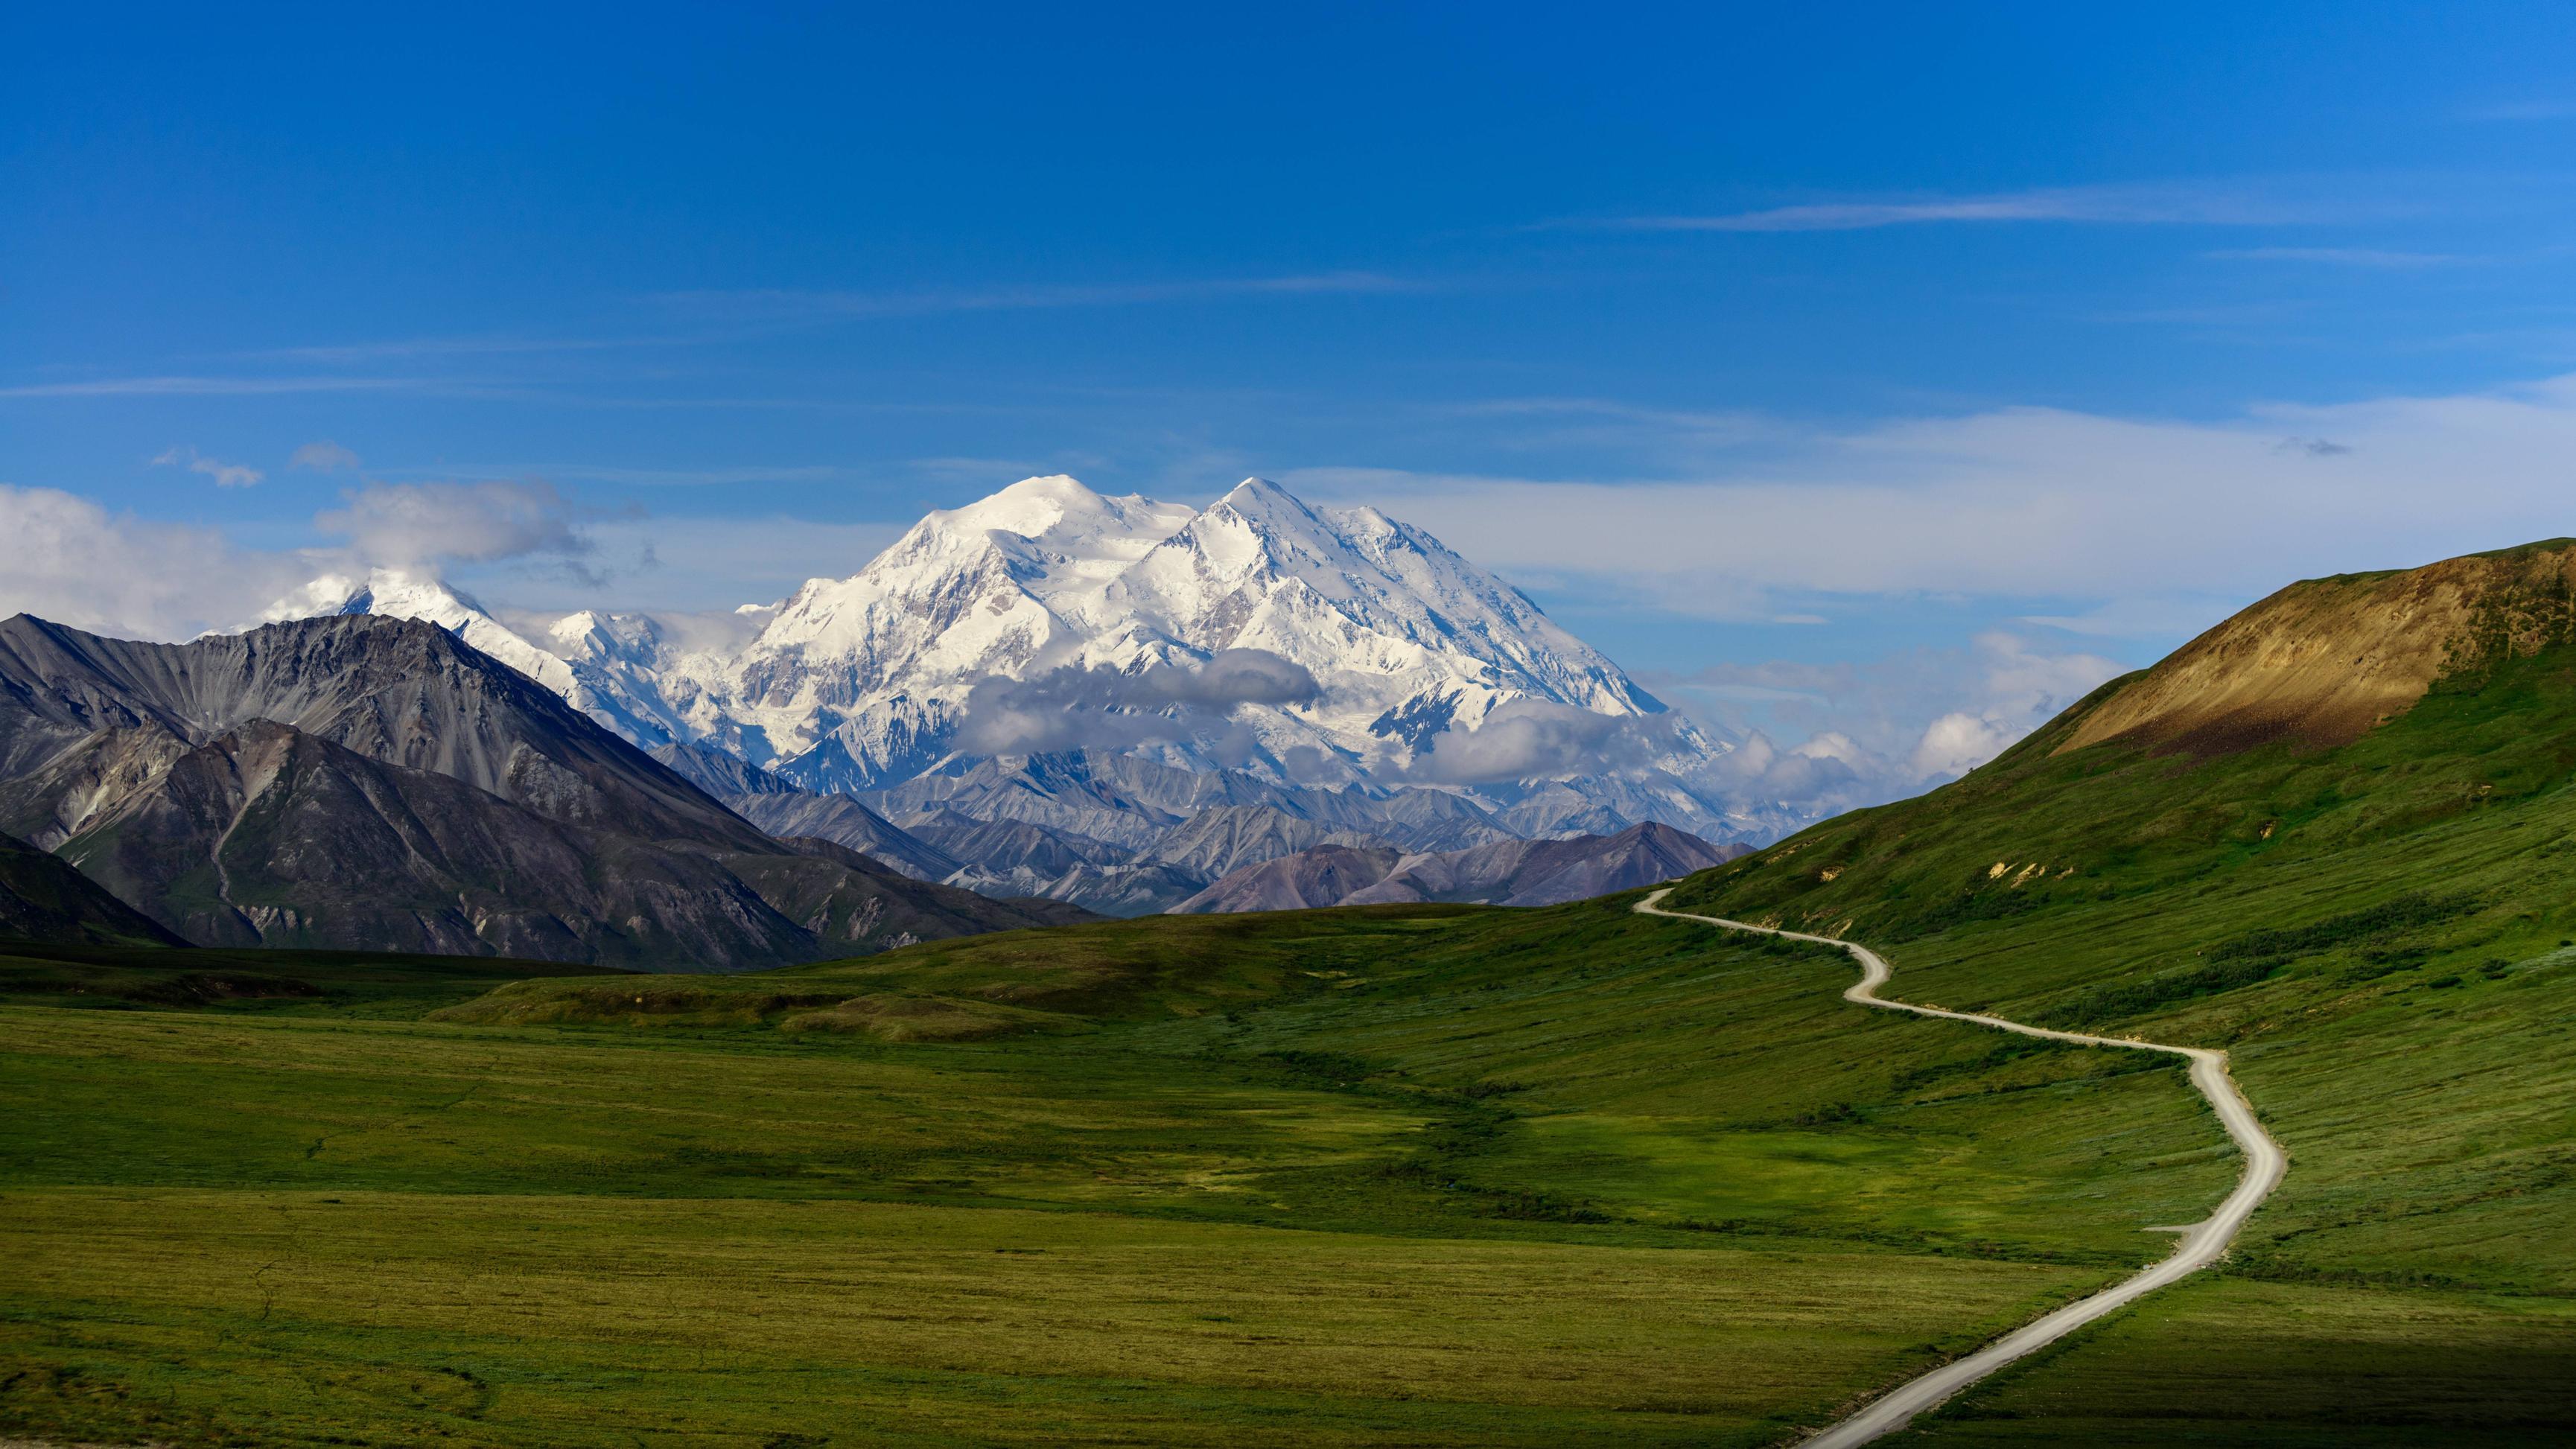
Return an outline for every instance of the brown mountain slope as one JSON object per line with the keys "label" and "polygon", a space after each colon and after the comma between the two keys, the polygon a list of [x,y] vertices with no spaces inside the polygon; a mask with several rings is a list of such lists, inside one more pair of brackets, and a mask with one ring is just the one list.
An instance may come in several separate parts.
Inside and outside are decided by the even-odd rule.
{"label": "brown mountain slope", "polygon": [[2347,743],[2414,705],[2441,675],[2500,657],[2526,656],[2576,633],[2576,540],[2557,539],[2496,552],[2454,558],[2411,570],[2334,576],[2292,584],[2206,632],[2148,671],[2130,678],[2060,739],[2059,754],[2115,738],[2154,750],[2218,755],[2285,738],[2316,749]]}

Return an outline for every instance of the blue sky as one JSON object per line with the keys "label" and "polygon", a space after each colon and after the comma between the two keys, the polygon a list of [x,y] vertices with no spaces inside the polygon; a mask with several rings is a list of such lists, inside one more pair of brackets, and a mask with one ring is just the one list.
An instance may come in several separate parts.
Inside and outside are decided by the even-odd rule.
{"label": "blue sky", "polygon": [[384,485],[482,483],[536,490],[537,526],[433,520],[421,549],[496,602],[705,608],[778,596],[810,572],[847,573],[910,519],[1041,470],[1199,503],[1255,472],[1323,501],[1370,501],[1439,532],[1679,700],[1784,735],[1833,727],[1897,753],[1939,712],[2026,720],[2105,668],[2141,663],[2286,579],[2574,532],[2565,458],[2575,457],[2576,30],[2559,7],[2453,6],[1825,7],[984,10],[451,7],[433,15],[96,7],[19,16],[0,68],[0,472],[18,534],[66,562],[0,567],[0,603],[159,633],[206,625],[309,548],[347,547],[348,495]]}

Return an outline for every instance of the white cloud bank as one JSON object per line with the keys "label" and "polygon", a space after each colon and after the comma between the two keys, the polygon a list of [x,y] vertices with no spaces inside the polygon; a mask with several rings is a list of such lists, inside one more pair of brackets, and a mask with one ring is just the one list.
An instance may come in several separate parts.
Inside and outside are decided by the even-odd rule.
{"label": "white cloud bank", "polygon": [[1807,435],[1762,464],[1685,480],[1528,480],[1340,468],[1290,471],[1282,482],[1316,494],[1367,500],[1430,530],[1467,556],[1508,574],[1708,618],[1748,620],[1777,616],[1783,596],[1931,594],[2096,602],[2103,620],[2171,615],[2174,600],[2251,599],[2302,576],[2403,565],[2576,532],[2576,375],[2495,393],[2379,400],[2332,406],[2266,405],[2221,422],[2142,421],[2050,409],[2016,408]]}
{"label": "white cloud bank", "polygon": [[[1644,681],[1691,713],[1748,738],[1733,769],[1743,791],[1768,800],[1849,808],[1910,794],[1983,764],[2103,683],[2124,672],[2124,665],[2091,652],[2054,650],[2016,633],[1998,630],[1978,634],[1965,648],[1911,650],[1863,663],[1720,663],[1685,674],[1649,674]],[[1752,719],[1750,705],[1776,728],[1807,732],[1806,743],[1784,751]]]}
{"label": "white cloud bank", "polygon": [[324,574],[359,575],[379,566],[440,572],[455,564],[540,560],[575,569],[591,548],[578,512],[542,483],[370,484],[344,493],[342,506],[316,515],[316,528],[348,540],[340,547],[275,551],[240,548],[215,528],[140,519],[61,490],[0,485],[0,536],[12,540],[12,563],[0,572],[0,616],[24,612],[102,634],[168,640],[240,626],[283,596]]}
{"label": "white cloud bank", "polygon": [[0,536],[10,540],[11,562],[0,570],[0,616],[25,612],[92,632],[159,639],[182,639],[223,623],[246,618],[309,575],[293,555],[240,550],[214,529],[149,521],[111,513],[92,501],[58,490],[0,485]]}

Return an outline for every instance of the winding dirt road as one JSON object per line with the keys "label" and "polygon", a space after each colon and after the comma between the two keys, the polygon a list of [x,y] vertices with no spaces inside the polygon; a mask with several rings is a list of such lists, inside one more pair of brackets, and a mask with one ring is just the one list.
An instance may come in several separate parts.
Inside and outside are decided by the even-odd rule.
{"label": "winding dirt road", "polygon": [[2039,1028],[1988,1015],[1950,1011],[1884,999],[1875,993],[1893,974],[1888,964],[1874,952],[1850,941],[1661,909],[1670,888],[1654,891],[1634,908],[1639,913],[1701,922],[1716,927],[1826,945],[1846,951],[1862,966],[1862,979],[1843,993],[1845,999],[1866,1006],[1970,1023],[2049,1040],[2171,1053],[2190,1059],[2190,1079],[2216,1113],[2245,1158],[2240,1183],[2208,1218],[2184,1231],[2171,1254],[2131,1278],[2054,1311],[1970,1354],[1907,1382],[1802,1443],[1802,1449],[1848,1449],[1896,1431],[1980,1379],[2147,1294],[2219,1260],[2252,1211],[2270,1194],[2286,1172],[2286,1154],[2264,1128],[2228,1073],[2226,1055],[2218,1050],[2104,1037]]}

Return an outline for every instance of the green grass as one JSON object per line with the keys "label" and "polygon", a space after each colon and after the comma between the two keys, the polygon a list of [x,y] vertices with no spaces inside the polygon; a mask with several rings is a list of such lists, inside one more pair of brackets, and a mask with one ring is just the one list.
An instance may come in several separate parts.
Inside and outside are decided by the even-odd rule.
{"label": "green grass", "polygon": [[468,1001],[534,972],[575,976],[628,978],[629,972],[490,958],[458,958],[320,951],[231,950],[47,944],[0,941],[0,1002],[113,1009],[182,1008],[242,1012],[406,1018]]}
{"label": "green grass", "polygon": [[[2440,1442],[2576,1429],[2576,1058],[2566,1050],[2576,1005],[2576,656],[2560,648],[2447,688],[2349,747],[2310,754],[2279,746],[2214,760],[2142,756],[2111,745],[2053,756],[2059,726],[1938,795],[1840,819],[1685,886],[1676,906],[1847,932],[1883,948],[1902,999],[2229,1049],[2238,1081],[2291,1154],[2290,1174],[2215,1280],[2133,1312],[1972,1394],[1922,1438],[2151,1442],[2186,1425],[2201,1443]],[[2496,1364],[2554,1369],[2475,1413]],[[2272,1351],[2232,1362],[2215,1394],[2188,1373],[2259,1343]],[[2076,1387],[2109,1409],[2073,1417]]]}
{"label": "green grass", "polygon": [[[0,1248],[22,1271],[0,1304],[0,1428],[60,1436],[280,1443],[976,1442],[1766,1443],[2133,1266],[2162,1247],[2148,1229],[2214,1198],[2234,1169],[2220,1136],[2177,1076],[2101,1050],[2002,1050],[1988,1033],[1859,1013],[1834,999],[1849,970],[1839,959],[1634,916],[1618,901],[1534,913],[1439,907],[1110,925],[961,942],[757,978],[587,978],[506,988],[461,1010],[431,963],[384,967],[409,1000],[94,1010],[0,1005]],[[913,1005],[1006,1013],[1006,1029],[930,1039],[797,1022],[858,995],[901,1020]]]}

